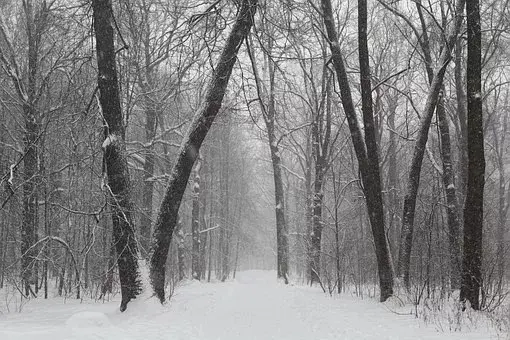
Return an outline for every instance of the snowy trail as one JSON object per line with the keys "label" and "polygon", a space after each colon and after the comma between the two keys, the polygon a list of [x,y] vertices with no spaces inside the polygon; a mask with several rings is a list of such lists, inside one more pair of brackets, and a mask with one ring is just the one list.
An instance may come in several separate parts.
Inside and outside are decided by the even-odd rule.
{"label": "snowy trail", "polygon": [[413,315],[398,315],[389,311],[384,305],[371,300],[362,300],[345,295],[331,298],[314,288],[295,286],[286,286],[276,283],[274,272],[251,271],[240,273],[235,281],[215,284],[189,283],[177,289],[169,305],[162,307],[154,299],[134,301],[125,313],[118,312],[118,302],[100,303],[80,303],[69,299],[64,305],[61,300],[37,300],[25,307],[23,312],[0,315],[0,340],[17,340],[36,339],[40,340],[79,339],[168,339],[176,340],[213,339],[280,339],[299,340],[344,339],[490,339],[483,332],[471,333],[438,333],[433,326],[424,327]]}

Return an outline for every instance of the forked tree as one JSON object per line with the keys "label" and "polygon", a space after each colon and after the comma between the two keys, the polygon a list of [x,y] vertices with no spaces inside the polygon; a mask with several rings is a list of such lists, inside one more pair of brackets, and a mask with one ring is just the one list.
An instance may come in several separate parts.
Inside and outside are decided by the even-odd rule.
{"label": "forked tree", "polygon": [[322,13],[332,55],[331,57],[338,81],[343,107],[347,120],[358,164],[359,169],[375,246],[380,287],[380,301],[384,303],[393,293],[393,272],[388,245],[385,232],[385,220],[383,208],[382,189],[380,174],[379,161],[373,114],[370,78],[369,57],[367,39],[367,4],[365,0],[358,0],[358,32],[359,54],[362,101],[362,113],[365,132],[364,137],[359,125],[348,78],[338,38],[332,7],[330,0],[322,0]]}

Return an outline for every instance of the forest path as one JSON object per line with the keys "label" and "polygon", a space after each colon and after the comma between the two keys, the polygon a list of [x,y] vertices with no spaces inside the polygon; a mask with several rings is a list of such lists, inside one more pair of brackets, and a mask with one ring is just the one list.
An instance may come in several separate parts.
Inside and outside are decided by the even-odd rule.
{"label": "forest path", "polygon": [[385,305],[369,299],[363,300],[345,294],[338,297],[329,297],[316,288],[283,285],[276,282],[276,272],[260,271],[239,272],[236,279],[225,283],[213,283],[187,282],[176,290],[169,305],[162,306],[152,299],[138,299],[130,304],[125,314],[118,312],[118,302],[99,303],[89,302],[80,303],[70,299],[64,304],[61,299],[37,300],[25,306],[23,312],[0,315],[0,340],[15,340],[36,339],[40,340],[79,339],[170,339],[174,340],[215,339],[233,339],[237,340],[266,339],[312,340],[337,339],[488,339],[475,334],[457,333],[438,333],[433,325],[425,326],[412,315],[398,315],[389,311]]}

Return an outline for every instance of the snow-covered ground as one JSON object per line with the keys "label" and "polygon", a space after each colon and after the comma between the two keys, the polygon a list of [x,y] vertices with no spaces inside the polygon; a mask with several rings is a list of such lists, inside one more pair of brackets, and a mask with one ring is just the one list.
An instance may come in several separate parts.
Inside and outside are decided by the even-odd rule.
{"label": "snow-covered ground", "polygon": [[[339,296],[329,297],[316,288],[278,284],[274,272],[262,271],[239,272],[235,280],[225,283],[212,283],[188,282],[177,288],[169,304],[162,306],[153,299],[142,298],[130,303],[126,312],[118,312],[118,300],[105,303],[95,302],[80,302],[72,299],[64,300],[55,298],[47,300],[39,299],[33,300],[24,306],[21,312],[0,313],[0,340],[6,340],[115,339],[162,339],[183,340],[206,339],[277,339],[302,340],[341,339],[486,339],[497,338],[496,334],[487,328],[450,333],[439,332],[433,324],[425,324],[412,315],[392,312],[389,306],[369,299],[363,300],[344,294]],[[500,339],[506,337],[500,333]]]}

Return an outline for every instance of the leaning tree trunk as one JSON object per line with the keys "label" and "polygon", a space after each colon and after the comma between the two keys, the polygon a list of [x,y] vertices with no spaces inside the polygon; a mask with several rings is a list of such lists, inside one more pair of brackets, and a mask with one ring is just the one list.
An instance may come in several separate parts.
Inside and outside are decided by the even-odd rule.
{"label": "leaning tree trunk", "polygon": [[460,298],[462,302],[469,301],[472,308],[476,310],[480,309],[479,297],[482,280],[482,241],[483,219],[483,199],[485,166],[481,84],[481,33],[479,0],[468,0],[466,5],[467,19],[467,31],[468,35],[467,44],[467,101],[468,127],[468,176],[466,198],[464,210],[464,252]]}
{"label": "leaning tree trunk", "polygon": [[[449,128],[444,103],[444,96],[445,90],[443,84],[437,101],[436,114],[440,136],[440,150],[443,167],[442,177],[443,181],[443,185],[446,193],[446,207],[448,227],[448,233],[450,260],[451,287],[457,290],[460,286],[460,270],[461,266],[460,247],[460,225],[455,183],[455,176],[453,171],[453,167],[451,151],[451,144]],[[421,3],[415,3],[418,12],[422,29],[421,46],[425,61],[425,66],[430,86],[434,80],[434,72],[432,66],[432,59],[430,42],[427,30],[427,25],[424,16]],[[457,38],[455,46],[459,43]]]}
{"label": "leaning tree trunk", "polygon": [[446,68],[452,57],[451,52],[455,44],[463,19],[462,14],[465,2],[465,0],[458,0],[456,6],[456,15],[454,27],[444,47],[439,60],[439,70],[434,74],[430,83],[430,88],[427,97],[423,114],[420,122],[420,126],[413,153],[404,201],[402,224],[397,271],[397,275],[402,278],[406,287],[409,287],[409,276],[415,213],[416,207],[416,202],[419,186],[421,169],[430,126],[443,84]]}
{"label": "leaning tree trunk", "polygon": [[105,139],[103,144],[104,160],[108,182],[109,200],[112,207],[113,237],[116,248],[122,299],[120,307],[121,312],[125,310],[129,301],[141,293],[141,284],[138,263],[138,252],[132,215],[133,208],[130,196],[130,183],[124,138],[125,131],[121,109],[115,57],[114,38],[114,20],[111,0],[93,0],[92,4],[93,8],[94,27],[96,38],[96,47],[97,53],[99,98],[105,126]]}
{"label": "leaning tree trunk", "polygon": [[393,275],[393,269],[385,231],[385,219],[383,207],[382,188],[380,176],[379,158],[376,133],[373,114],[372,91],[370,80],[370,73],[369,56],[367,32],[367,0],[360,0],[358,3],[358,32],[361,92],[362,92],[362,110],[365,133],[366,155],[366,165],[367,169],[363,179],[364,188],[372,231],[374,237],[381,290],[380,301],[385,301],[388,297],[392,295]]}
{"label": "leaning tree trunk", "polygon": [[150,261],[150,279],[155,294],[161,302],[165,301],[164,289],[165,281],[165,266],[173,231],[175,227],[179,208],[194,162],[198,156],[198,152],[221,106],[222,102],[233,67],[237,59],[238,50],[249,32],[253,23],[253,18],[256,10],[257,0],[243,0],[235,23],[224,47],[208,88],[204,105],[192,123],[188,134],[179,152],[159,211],[154,230],[154,240],[153,249]]}
{"label": "leaning tree trunk", "polygon": [[364,142],[360,127],[358,123],[347,74],[339,44],[330,0],[322,0],[322,6],[324,22],[329,40],[333,63],[338,80],[342,103],[347,119],[352,141],[358,162],[373,236],[377,261],[380,287],[380,300],[384,303],[393,293],[393,274],[388,245],[386,239],[378,158],[373,119],[371,112],[366,106],[368,102],[371,91],[366,87],[369,86],[368,50],[366,40],[366,1],[359,0],[360,41],[360,69],[364,69],[361,77],[363,84],[362,89],[365,105],[363,111],[366,135]]}

